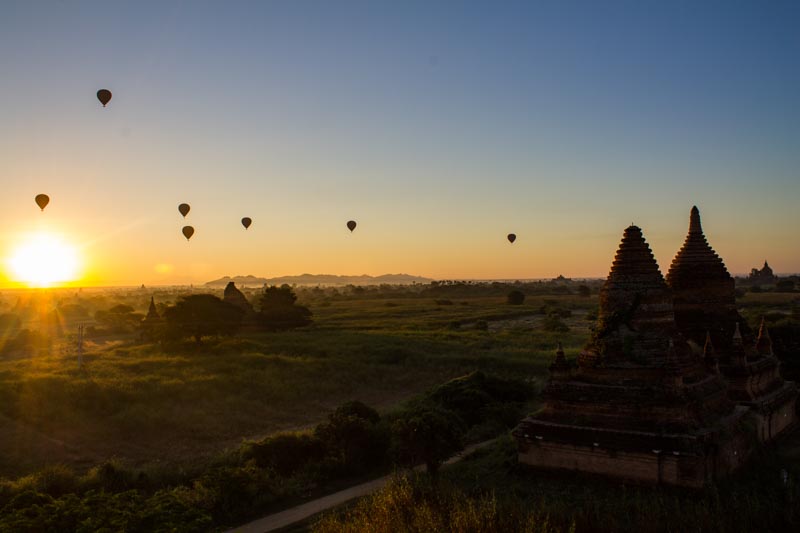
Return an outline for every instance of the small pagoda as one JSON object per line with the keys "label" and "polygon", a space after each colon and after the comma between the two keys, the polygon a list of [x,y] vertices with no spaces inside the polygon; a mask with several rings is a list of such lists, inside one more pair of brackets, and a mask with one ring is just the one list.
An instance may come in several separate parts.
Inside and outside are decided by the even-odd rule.
{"label": "small pagoda", "polygon": [[544,394],[545,405],[541,411],[521,421],[513,433],[518,443],[520,462],[540,467],[574,470],[617,477],[637,482],[699,487],[708,481],[731,472],[742,463],[753,446],[743,421],[750,409],[731,400],[723,377],[691,348],[676,322],[672,292],[666,282],[640,229],[632,225],[626,229],[608,277],[600,293],[600,309],[595,333],[576,362],[568,361],[559,347]]}
{"label": "small pagoda", "polygon": [[151,296],[151,300],[149,306],[147,314],[142,320],[140,327],[140,335],[143,340],[151,341],[156,339],[158,335],[158,330],[163,322],[162,318],[159,314],[155,305],[153,296]]}
{"label": "small pagoda", "polygon": [[693,353],[707,360],[708,364],[718,366],[729,384],[729,396],[734,401],[752,408],[757,424],[757,433],[761,441],[770,441],[796,422],[797,386],[792,382],[785,382],[780,375],[780,363],[774,353],[767,328],[763,320],[756,335],[739,314],[736,306],[734,281],[722,261],[709,244],[703,232],[698,207],[693,207],[690,214],[689,232],[682,247],[674,258],[666,278],[674,296],[675,319],[679,329],[686,338]]}

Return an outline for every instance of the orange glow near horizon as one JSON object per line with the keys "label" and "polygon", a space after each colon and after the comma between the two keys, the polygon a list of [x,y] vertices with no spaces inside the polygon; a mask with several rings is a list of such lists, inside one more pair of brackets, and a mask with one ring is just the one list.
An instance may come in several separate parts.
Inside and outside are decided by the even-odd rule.
{"label": "orange glow near horizon", "polygon": [[33,288],[45,288],[70,284],[80,279],[81,262],[76,248],[60,237],[49,233],[39,233],[25,237],[13,250],[6,262],[8,278],[15,282],[19,282]]}

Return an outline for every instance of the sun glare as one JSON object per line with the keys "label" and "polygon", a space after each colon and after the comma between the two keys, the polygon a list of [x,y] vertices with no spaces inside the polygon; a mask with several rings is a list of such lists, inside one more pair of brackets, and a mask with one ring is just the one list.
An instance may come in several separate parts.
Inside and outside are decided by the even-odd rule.
{"label": "sun glare", "polygon": [[31,237],[15,249],[8,262],[9,269],[15,281],[23,282],[33,287],[47,287],[76,280],[78,276],[79,261],[76,249],[59,238],[48,234],[39,234]]}

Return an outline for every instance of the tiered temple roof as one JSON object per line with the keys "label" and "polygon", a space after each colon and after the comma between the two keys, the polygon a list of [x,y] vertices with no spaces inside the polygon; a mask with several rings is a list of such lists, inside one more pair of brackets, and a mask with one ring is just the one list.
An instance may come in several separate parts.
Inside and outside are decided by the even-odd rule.
{"label": "tiered temple roof", "polygon": [[722,372],[730,385],[729,394],[736,401],[749,405],[761,414],[765,425],[761,429],[765,440],[771,438],[783,429],[770,414],[790,403],[793,407],[797,392],[795,384],[784,382],[779,371],[779,361],[773,354],[768,332],[763,320],[756,338],[736,308],[733,280],[721,260],[707,242],[700,225],[699,210],[693,206],[690,217],[689,233],[684,245],[673,260],[667,279],[675,295],[675,315],[680,331],[693,342],[696,351],[701,345],[701,335],[710,336]]}
{"label": "tiered temple roof", "polygon": [[643,236],[640,228],[632,225],[626,229],[606,281],[600,292],[600,307],[598,329],[587,350],[580,359],[588,365],[593,357],[606,366],[617,364],[628,364],[634,362],[639,365],[661,366],[671,340],[675,344],[677,331],[674,321],[671,293]]}
{"label": "tiered temple roof", "polygon": [[698,208],[694,206],[691,211],[688,234],[682,247],[673,260],[666,278],[673,293],[676,322],[679,328],[696,349],[701,348],[708,333],[716,349],[727,349],[731,344],[736,322],[740,323],[742,335],[746,342],[752,341],[752,333],[738,313],[735,298],[735,283],[721,259],[709,244],[703,232]]}

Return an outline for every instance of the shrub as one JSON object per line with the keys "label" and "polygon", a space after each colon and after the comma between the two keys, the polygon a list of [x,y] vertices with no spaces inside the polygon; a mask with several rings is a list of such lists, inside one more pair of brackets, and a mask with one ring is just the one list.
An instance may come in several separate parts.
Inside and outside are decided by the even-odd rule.
{"label": "shrub", "polygon": [[513,290],[507,294],[507,303],[511,305],[520,305],[524,303],[525,299],[525,294],[518,290]]}
{"label": "shrub", "polygon": [[241,448],[240,452],[244,460],[253,460],[260,468],[268,468],[283,476],[291,475],[303,467],[313,462],[322,460],[325,454],[325,448],[323,443],[316,435],[308,433],[282,433],[265,438],[257,442],[245,442]]}
{"label": "shrub", "polygon": [[558,315],[554,314],[548,314],[543,320],[542,327],[545,331],[563,333],[567,332],[571,329],[560,319]]}

